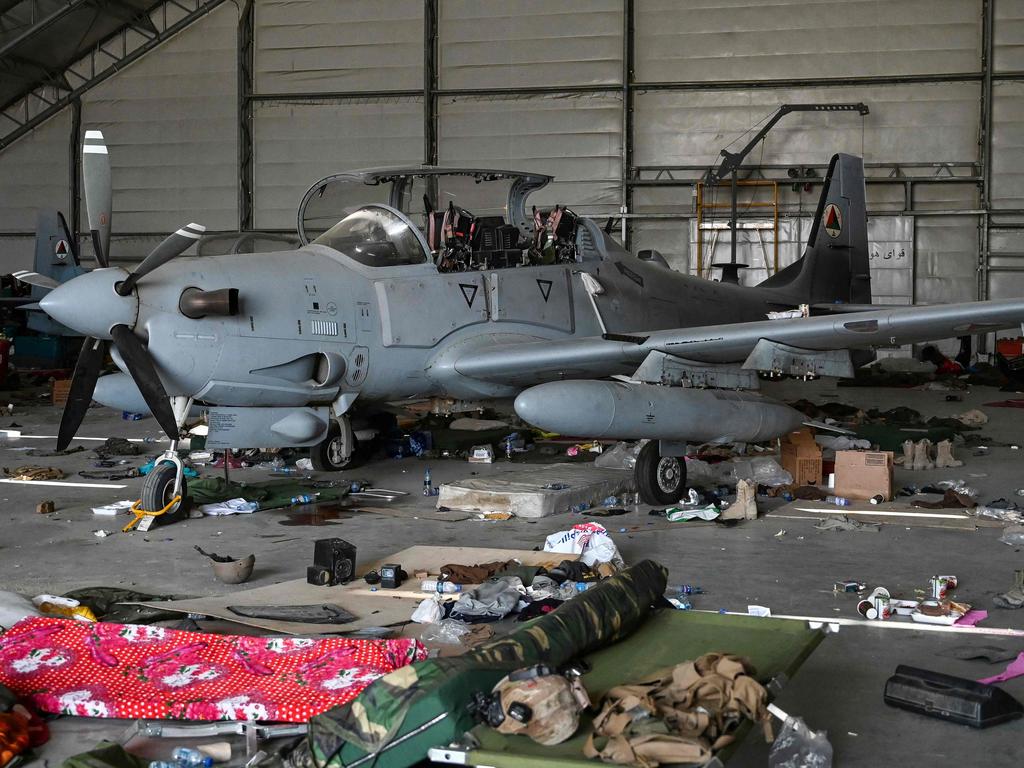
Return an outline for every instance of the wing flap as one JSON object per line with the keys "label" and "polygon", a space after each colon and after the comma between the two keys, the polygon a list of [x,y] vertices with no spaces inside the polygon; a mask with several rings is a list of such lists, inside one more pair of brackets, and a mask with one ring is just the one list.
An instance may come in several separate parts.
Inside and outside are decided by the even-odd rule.
{"label": "wing flap", "polygon": [[653,351],[707,363],[743,363],[762,339],[808,351],[874,348],[907,344],[1018,327],[1024,322],[1024,298],[1007,300],[881,309],[869,312],[773,320],[656,331],[636,334],[639,343],[613,338],[589,337],[494,345],[462,356],[455,362],[455,370],[464,376],[489,381],[525,384],[559,375],[570,377],[609,375],[635,368]]}

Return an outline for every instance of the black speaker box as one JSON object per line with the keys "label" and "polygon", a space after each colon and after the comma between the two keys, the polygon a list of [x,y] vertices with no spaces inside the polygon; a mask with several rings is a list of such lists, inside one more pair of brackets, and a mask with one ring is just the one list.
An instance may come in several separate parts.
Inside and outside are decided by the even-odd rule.
{"label": "black speaker box", "polygon": [[307,582],[332,586],[349,582],[355,578],[356,558],[356,547],[348,542],[339,538],[317,539],[314,543],[313,566],[308,569],[307,576]]}

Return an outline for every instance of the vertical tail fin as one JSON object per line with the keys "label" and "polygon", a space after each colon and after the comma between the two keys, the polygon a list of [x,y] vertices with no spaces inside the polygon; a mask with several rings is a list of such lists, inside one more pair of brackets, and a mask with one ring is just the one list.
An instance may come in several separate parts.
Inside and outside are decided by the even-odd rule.
{"label": "vertical tail fin", "polygon": [[867,236],[867,221],[863,159],[852,155],[838,154],[831,159],[804,254],[801,259],[760,284],[758,287],[776,290],[780,301],[811,304],[832,303],[871,304],[871,292]]}
{"label": "vertical tail fin", "polygon": [[[58,210],[42,209],[38,212],[33,272],[53,278],[57,283],[62,283],[86,272],[79,264],[77,244],[64,217]],[[34,309],[28,309],[28,326],[41,333],[52,335],[79,335],[50,318],[41,311]],[[49,290],[33,286],[32,297],[37,301],[45,296]]]}

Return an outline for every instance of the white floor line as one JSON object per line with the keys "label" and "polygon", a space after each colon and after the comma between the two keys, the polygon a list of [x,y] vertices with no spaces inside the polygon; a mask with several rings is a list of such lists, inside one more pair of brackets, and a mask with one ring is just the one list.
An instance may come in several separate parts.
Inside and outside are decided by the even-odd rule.
{"label": "white floor line", "polygon": [[[11,430],[0,430],[0,444],[5,440],[36,439],[57,440],[57,435],[37,435],[11,434]],[[91,437],[80,437],[76,436],[72,441],[92,441],[105,442],[109,438]],[[147,441],[143,438],[127,438],[128,442],[137,443],[143,443]],[[156,443],[166,442],[166,438],[162,437],[152,441]]]}
{"label": "white floor line", "polygon": [[128,487],[123,484],[81,483],[77,482],[34,480],[0,479],[0,483],[18,484],[42,486],[77,487],[88,488],[121,489]]}
{"label": "white floor line", "polygon": [[957,519],[971,519],[969,515],[963,514],[951,514],[928,512],[907,512],[888,510],[853,510],[843,507],[838,507],[834,509],[810,508],[795,507],[794,510],[798,511],[821,514],[867,515],[901,517],[926,518]]}
{"label": "white floor line", "polygon": [[[1024,630],[1018,630],[1007,628],[934,625],[909,621],[889,620],[877,621],[836,617],[805,616],[795,615],[779,615],[773,614],[771,618],[803,621],[816,624],[826,624],[855,627],[922,631],[1014,637],[1024,637]],[[750,614],[739,612],[724,612],[728,615],[749,616]],[[698,612],[711,613],[720,613],[716,611],[698,609]]]}

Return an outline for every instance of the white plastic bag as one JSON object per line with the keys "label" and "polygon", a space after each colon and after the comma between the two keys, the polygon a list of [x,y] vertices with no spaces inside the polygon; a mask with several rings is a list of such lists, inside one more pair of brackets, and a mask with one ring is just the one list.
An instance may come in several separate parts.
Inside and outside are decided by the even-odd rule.
{"label": "white plastic bag", "polygon": [[43,615],[30,600],[16,593],[8,591],[0,591],[0,629],[8,629],[26,617],[38,617]]}
{"label": "white plastic bag", "polygon": [[623,567],[624,563],[613,540],[608,535],[606,529],[598,523],[590,522],[576,525],[570,529],[549,535],[545,540],[544,552],[550,552],[579,555],[582,562],[589,566],[602,562],[610,562],[619,567]]}
{"label": "white plastic bag", "polygon": [[635,466],[638,454],[646,441],[638,441],[636,442],[620,442],[610,449],[605,451],[595,459],[594,466],[602,468],[632,470]]}
{"label": "white plastic bag", "polygon": [[437,623],[428,625],[420,634],[420,641],[429,644],[459,644],[462,637],[471,631],[470,626],[464,622],[454,619],[446,619]]}
{"label": "white plastic bag", "polygon": [[749,459],[735,459],[729,462],[723,462],[718,466],[726,468],[722,479],[734,483],[740,479],[751,481],[756,485],[773,487],[793,484],[792,475],[787,471],[774,459],[770,457],[758,457]]}
{"label": "white plastic bag", "polygon": [[436,597],[429,597],[420,602],[410,618],[414,622],[424,624],[434,624],[440,622],[443,613],[439,601]]}

